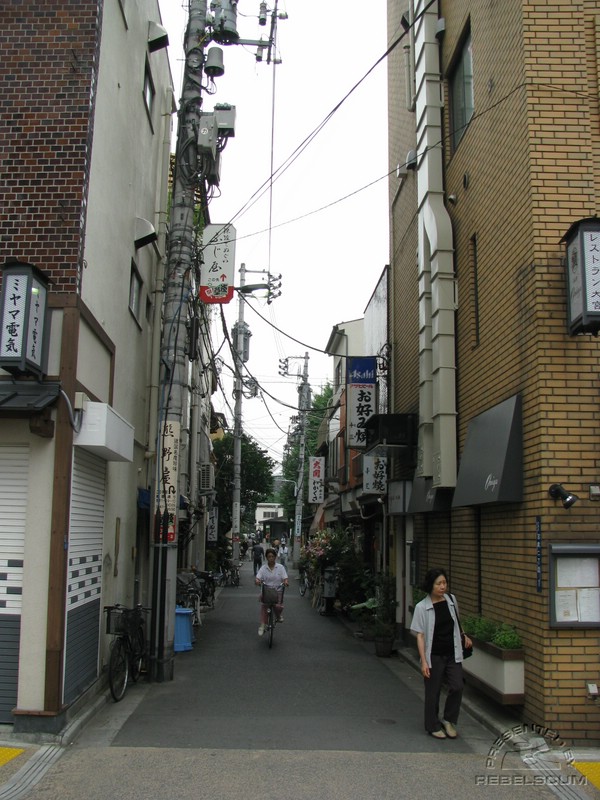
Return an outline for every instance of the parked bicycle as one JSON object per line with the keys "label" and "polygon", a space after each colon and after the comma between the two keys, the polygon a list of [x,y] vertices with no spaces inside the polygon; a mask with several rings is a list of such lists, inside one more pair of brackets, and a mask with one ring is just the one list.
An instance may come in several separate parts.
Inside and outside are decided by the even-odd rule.
{"label": "parked bicycle", "polygon": [[299,592],[302,597],[306,594],[307,590],[311,591],[313,587],[313,582],[308,568],[304,567],[299,567]]}
{"label": "parked bicycle", "polygon": [[112,697],[117,702],[123,699],[130,678],[135,683],[141,674],[146,656],[146,639],[144,629],[144,614],[150,610],[138,604],[131,609],[118,604],[105,607],[106,617],[106,633],[116,637],[112,643],[108,669],[108,680]]}
{"label": "parked bicycle", "polygon": [[277,622],[275,610],[276,605],[283,605],[283,598],[286,585],[282,584],[275,588],[269,587],[263,582],[261,585],[261,602],[267,606],[267,622],[265,626],[265,631],[267,638],[269,648],[272,648],[275,628]]}

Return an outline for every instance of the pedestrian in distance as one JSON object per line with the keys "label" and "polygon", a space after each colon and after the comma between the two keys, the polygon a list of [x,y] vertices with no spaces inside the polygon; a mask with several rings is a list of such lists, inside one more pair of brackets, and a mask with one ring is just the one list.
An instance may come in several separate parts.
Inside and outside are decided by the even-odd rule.
{"label": "pedestrian in distance", "polygon": [[277,562],[281,564],[282,566],[286,567],[287,564],[288,550],[287,546],[282,542],[279,547],[277,554]]}
{"label": "pedestrian in distance", "polygon": [[[422,587],[427,594],[415,607],[411,628],[417,639],[417,645],[425,688],[425,699],[424,718],[426,731],[436,739],[457,738],[456,727],[460,712],[464,682],[462,666],[463,656],[463,646],[456,598],[448,592],[448,581],[445,569],[433,568],[427,572]],[[442,683],[447,682],[447,693],[442,720],[439,719],[439,708]],[[473,642],[465,635],[465,646],[469,647]]]}
{"label": "pedestrian in distance", "polygon": [[262,545],[257,542],[253,545],[252,552],[254,574],[255,576],[262,565],[264,556],[264,551]]}
{"label": "pedestrian in distance", "polygon": [[[264,585],[270,588],[279,589],[282,585],[288,588],[289,584],[287,572],[283,565],[276,563],[276,551],[272,548],[267,548],[266,553],[267,563],[262,565],[256,574],[255,579],[256,586]],[[267,605],[262,602],[262,592],[259,597],[260,607],[260,623],[258,631],[259,636],[263,635],[268,621],[267,612]],[[276,622],[283,623],[283,592],[279,590],[278,597],[278,602],[274,605]]]}

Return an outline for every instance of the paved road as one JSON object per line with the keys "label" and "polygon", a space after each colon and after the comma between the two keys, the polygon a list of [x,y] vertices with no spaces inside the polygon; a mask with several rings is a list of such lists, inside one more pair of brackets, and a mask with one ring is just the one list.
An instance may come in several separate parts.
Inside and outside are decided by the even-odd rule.
{"label": "paved road", "polygon": [[[120,800],[211,799],[362,800],[366,798],[428,800],[433,796],[503,800],[521,797],[536,800],[557,797],[546,781],[536,787],[530,770],[494,772],[486,767],[486,757],[495,736],[463,710],[459,740],[436,741],[423,731],[420,675],[402,659],[377,659],[370,645],[358,641],[338,619],[320,616],[293,586],[286,596],[285,623],[277,628],[272,651],[257,635],[258,605],[250,567],[245,564],[240,588],[225,587],[220,594],[216,610],[206,615],[193,651],[177,655],[174,680],[163,684],[138,684],[130,689],[121,704],[107,703],[79,737],[24,796],[32,800],[103,800],[117,796]],[[17,796],[0,793],[0,799]]]}

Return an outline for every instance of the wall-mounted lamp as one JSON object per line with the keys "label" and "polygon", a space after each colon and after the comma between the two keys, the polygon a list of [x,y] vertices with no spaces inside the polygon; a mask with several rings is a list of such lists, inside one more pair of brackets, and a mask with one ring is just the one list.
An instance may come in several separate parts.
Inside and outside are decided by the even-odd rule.
{"label": "wall-mounted lamp", "polygon": [[148,220],[141,218],[136,218],[134,232],[134,244],[136,250],[141,248],[156,241],[158,237],[155,228]]}
{"label": "wall-mounted lamp", "polygon": [[564,508],[567,509],[573,505],[579,500],[578,496],[565,490],[563,486],[559,484],[552,484],[549,488],[549,494],[551,498],[555,500],[560,499]]}
{"label": "wall-mounted lamp", "polygon": [[168,34],[165,28],[156,22],[150,21],[149,23],[148,40],[148,48],[150,52],[155,52],[168,46],[169,42],[168,38]]}

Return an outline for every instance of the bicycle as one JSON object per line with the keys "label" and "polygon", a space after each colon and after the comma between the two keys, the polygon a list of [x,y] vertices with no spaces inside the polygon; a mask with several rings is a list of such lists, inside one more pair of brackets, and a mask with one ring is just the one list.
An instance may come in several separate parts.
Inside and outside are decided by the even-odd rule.
{"label": "bicycle", "polygon": [[267,606],[267,623],[265,627],[269,649],[272,647],[275,627],[277,622],[275,612],[275,606],[278,605],[282,606],[285,589],[285,585],[281,584],[277,588],[269,587],[263,582],[261,585],[261,602]]}
{"label": "bicycle", "polygon": [[237,587],[240,585],[240,570],[239,566],[232,564],[229,569],[229,581],[230,585]]}
{"label": "bicycle", "polygon": [[106,614],[106,633],[116,637],[112,643],[108,669],[108,678],[111,695],[116,703],[123,698],[130,678],[133,682],[137,681],[141,673],[146,651],[146,640],[144,630],[144,614],[150,610],[138,604],[132,609],[117,605],[103,607]]}
{"label": "bicycle", "polygon": [[307,590],[312,590],[312,580],[309,573],[308,569],[304,568],[300,568],[299,581],[299,590],[300,596],[304,597]]}

